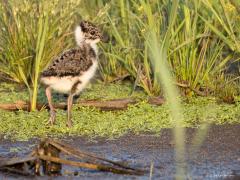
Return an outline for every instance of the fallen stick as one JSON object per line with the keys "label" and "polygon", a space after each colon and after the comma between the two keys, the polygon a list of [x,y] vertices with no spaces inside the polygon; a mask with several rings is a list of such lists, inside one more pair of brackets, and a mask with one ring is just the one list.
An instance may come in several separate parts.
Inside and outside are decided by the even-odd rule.
{"label": "fallen stick", "polygon": [[126,74],[119,77],[117,77],[114,79],[109,81],[109,83],[113,83],[119,81],[121,81],[127,78],[128,77],[130,77],[130,74]]}
{"label": "fallen stick", "polygon": [[[98,156],[94,154],[82,151],[78,149],[74,148],[66,143],[55,140],[50,139],[46,139],[42,141],[42,145],[45,146],[49,146],[49,145],[59,150],[60,152],[65,153],[74,157],[78,158],[78,159],[87,161],[88,162],[84,162],[83,167],[88,168],[89,164],[91,165],[89,169],[93,168],[95,169],[96,167],[92,166],[93,165],[97,165],[97,168],[97,170],[108,171],[116,173],[126,174],[133,174],[140,175],[145,173],[145,171],[130,167],[114,161]],[[44,155],[42,154],[36,153],[38,154],[36,155]],[[103,163],[110,163],[109,165]],[[112,168],[113,170],[113,171],[111,170]],[[118,167],[113,167],[116,166]]]}
{"label": "fallen stick", "polygon": [[80,159],[85,158],[89,158],[93,160],[98,160],[110,163],[111,164],[118,166],[122,168],[128,169],[136,171],[140,171],[138,169],[132,168],[122,164],[122,163],[112,161],[108,159],[106,159],[102,157],[96,156],[96,155],[85,152],[82,151],[78,149],[74,149],[68,145],[67,145],[64,143],[56,141],[48,141],[50,140],[46,141],[53,146],[54,146],[63,152],[64,152],[69,155],[71,155],[75,157]]}
{"label": "fallen stick", "polygon": [[94,107],[99,108],[102,110],[122,110],[127,108],[129,104],[135,104],[136,102],[137,101],[131,98],[125,98],[123,99],[117,99],[105,101],[88,100],[83,100],[78,102],[79,105],[86,106]]}
{"label": "fallen stick", "polygon": [[[24,158],[19,158],[1,159],[0,164],[0,171],[7,171],[23,175],[39,175],[43,172],[43,175],[56,175],[61,173],[62,168],[62,164],[83,168],[102,171],[115,173],[119,174],[138,175],[142,175],[146,173],[146,171],[129,167],[119,163],[98,156],[90,153],[84,152],[78,149],[71,147],[71,146],[61,142],[49,139],[44,139],[46,140],[41,141],[37,147],[29,155],[22,157]],[[66,159],[60,158],[60,152],[64,153],[73,157],[77,157],[80,161],[74,161]]]}
{"label": "fallen stick", "polygon": [[159,96],[160,97],[149,97],[148,102],[148,103],[154,105],[159,105],[157,106],[162,105],[165,103],[165,99],[163,97]]}
{"label": "fallen stick", "polygon": [[[85,106],[89,107],[93,107],[98,108],[102,110],[123,110],[127,108],[129,104],[134,104],[137,102],[133,99],[129,98],[125,98],[123,99],[118,99],[102,101],[92,100],[84,100],[78,101],[77,105]],[[15,103],[4,104],[0,104],[0,109],[12,111],[20,110],[29,111],[30,107],[30,104],[26,102],[22,101],[19,101]],[[54,105],[54,107],[58,109],[65,109],[67,108],[67,104],[65,103],[59,103]],[[37,109],[40,110],[44,108],[50,109],[49,108],[47,104],[39,104],[41,103],[37,104]]]}
{"label": "fallen stick", "polygon": [[25,156],[27,157],[19,158],[13,158],[5,160],[2,160],[1,158],[0,167],[1,168],[5,166],[9,166],[17,164],[24,163],[30,161],[36,160],[36,157],[30,156]]}
{"label": "fallen stick", "polygon": [[36,159],[36,157],[30,156],[29,155],[22,158],[15,158],[5,159],[1,159],[0,164],[0,171],[5,171],[9,173],[9,172],[25,176],[31,176],[33,175],[29,170],[28,172],[27,166],[28,168],[27,162],[34,162]]}
{"label": "fallen stick", "polygon": [[34,176],[30,173],[22,170],[15,169],[17,168],[6,167],[2,167],[1,166],[0,171],[7,171],[12,173],[19,174],[25,176]]}
{"label": "fallen stick", "polygon": [[99,164],[88,163],[82,162],[71,161],[69,160],[63,159],[56,157],[49,156],[43,155],[38,155],[38,158],[42,160],[49,161],[57,163],[66,164],[66,165],[75,166],[77,167],[90,169],[104,171],[120,174],[138,175],[143,175],[144,173],[140,171],[136,171],[130,170],[120,169],[110,166]]}
{"label": "fallen stick", "polygon": [[189,85],[181,83],[175,83],[175,85],[180,87],[183,88],[188,88],[195,93],[200,96],[205,97],[206,95],[206,93],[205,93],[193,88]]}

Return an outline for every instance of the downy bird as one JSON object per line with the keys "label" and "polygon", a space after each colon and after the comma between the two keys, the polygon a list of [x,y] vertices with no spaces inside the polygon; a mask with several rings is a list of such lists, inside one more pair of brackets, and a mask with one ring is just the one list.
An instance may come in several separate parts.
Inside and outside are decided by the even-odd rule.
{"label": "downy bird", "polygon": [[59,56],[55,58],[49,66],[41,73],[40,80],[46,87],[45,91],[48,101],[50,112],[49,124],[53,125],[56,119],[56,112],[52,104],[51,92],[53,90],[61,93],[68,94],[67,105],[67,119],[66,124],[68,127],[72,127],[71,112],[73,100],[73,97],[81,92],[86,86],[94,75],[97,69],[98,65],[98,54],[97,43],[101,41],[105,41],[102,34],[97,26],[87,21],[83,21],[75,28],[75,36],[77,47],[68,50],[64,52]]}

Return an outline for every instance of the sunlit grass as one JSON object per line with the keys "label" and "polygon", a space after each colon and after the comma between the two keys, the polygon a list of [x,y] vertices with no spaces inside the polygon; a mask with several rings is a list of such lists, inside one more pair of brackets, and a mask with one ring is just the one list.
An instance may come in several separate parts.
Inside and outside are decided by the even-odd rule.
{"label": "sunlit grass", "polygon": [[[228,45],[231,50],[239,53],[240,51],[240,47],[239,43],[240,37],[240,29],[239,22],[240,24],[239,11],[239,7],[240,3],[239,2],[234,0],[230,1],[230,0],[226,1],[220,0],[217,2],[213,2],[209,0],[201,0],[208,11],[208,17],[199,16],[203,19],[203,20],[211,29],[216,35]],[[219,27],[214,26],[212,21],[213,21],[217,22]],[[209,17],[211,17],[211,21],[208,21]],[[220,27],[225,31],[220,30],[219,26]]]}
{"label": "sunlit grass", "polygon": [[[29,99],[31,103],[31,109],[35,110],[37,101],[38,87],[38,81],[40,72],[46,67],[55,56],[69,46],[69,40],[66,40],[66,36],[69,32],[71,25],[67,20],[74,17],[73,12],[76,10],[78,3],[61,2],[56,0],[49,3],[46,1],[31,1],[22,1],[21,3],[12,0],[10,1],[1,1],[0,4],[1,11],[0,12],[0,24],[1,28],[0,33],[0,47],[4,53],[0,58],[1,67],[0,71],[6,74],[14,81],[25,84],[29,90]],[[61,5],[64,5],[67,9],[67,11],[61,10]]]}
{"label": "sunlit grass", "polygon": [[[0,55],[1,71],[7,74],[16,82],[24,83],[32,88],[32,84],[37,87],[35,77],[37,78],[36,67],[37,54],[39,54],[37,47],[37,40],[39,29],[39,19],[48,17],[49,21],[49,29],[46,35],[46,40],[42,58],[39,68],[39,73],[48,65],[52,58],[70,46],[75,46],[71,34],[76,23],[82,19],[91,20],[107,32],[110,37],[110,43],[101,47],[104,52],[100,62],[100,68],[101,75],[104,81],[110,81],[123,76],[130,75],[137,86],[141,87],[150,95],[159,95],[161,88],[154,77],[154,73],[144,39],[144,34],[148,31],[145,27],[147,22],[143,12],[144,10],[139,1],[113,1],[103,0],[90,2],[85,0],[71,1],[67,2],[60,0],[55,0],[50,3],[46,1],[37,2],[33,1],[23,1],[23,3],[16,3],[12,0],[7,2],[1,0],[0,7],[1,8],[0,19],[1,26],[0,33],[0,51],[5,52]],[[239,10],[237,2],[229,0],[225,2],[214,3],[207,0],[199,0],[197,1],[179,2],[178,11],[178,15],[169,37],[171,42],[167,56],[170,66],[170,71],[173,72],[178,82],[185,84],[196,90],[203,90],[207,87],[213,87],[211,84],[212,80],[223,71],[230,62],[239,60],[238,50],[239,32],[239,19],[237,13]],[[158,1],[154,0],[149,3],[155,18],[156,28],[155,30],[160,41],[164,40],[161,34],[166,30],[167,26],[170,5],[168,1]],[[34,9],[27,16],[27,9]],[[228,47],[236,52],[229,53]],[[34,93],[30,91],[36,97],[36,88],[34,88]],[[188,95],[193,95],[195,91],[191,91]],[[225,28],[217,28],[222,25]],[[42,13],[42,17],[38,15]]]}
{"label": "sunlit grass", "polygon": [[[238,19],[236,18],[231,19],[231,29],[234,29],[236,36],[229,37],[224,34],[224,29],[218,29],[222,36],[215,35],[215,31],[209,25],[202,17],[215,22],[212,26],[217,27],[221,26],[215,16],[210,16],[211,14],[204,0],[181,2],[180,0],[178,8],[178,15],[175,23],[170,33],[169,38],[171,42],[167,56],[170,66],[170,71],[174,73],[177,81],[191,87],[193,90],[205,90],[206,87],[210,88],[215,77],[222,73],[231,62],[240,60],[236,50],[236,52],[229,53],[229,44],[222,39],[223,34],[226,39],[236,38],[231,42],[232,46],[237,46],[236,44],[239,32]],[[162,90],[154,78],[153,68],[151,63],[144,39],[144,35],[149,31],[146,27],[147,22],[144,14],[144,10],[139,1],[121,1],[121,5],[112,3],[110,8],[107,17],[103,18],[106,23],[105,28],[111,36],[115,39],[116,43],[104,47],[104,54],[107,59],[108,63],[104,63],[101,67],[102,76],[105,81],[110,81],[116,77],[122,76],[128,74],[137,80],[137,85],[141,87],[150,95],[157,95]],[[150,7],[154,16],[154,22],[156,26],[154,30],[157,34],[158,41],[164,41],[161,34],[166,30],[168,21],[170,2],[166,1],[151,1]],[[219,6],[218,11],[223,13],[223,9]],[[217,3],[210,2],[212,6],[217,6]],[[194,95],[194,91],[190,90],[189,95]],[[228,12],[233,14],[237,11],[235,7],[234,12]],[[120,8],[117,12],[115,8]],[[230,1],[227,4],[229,5]]]}

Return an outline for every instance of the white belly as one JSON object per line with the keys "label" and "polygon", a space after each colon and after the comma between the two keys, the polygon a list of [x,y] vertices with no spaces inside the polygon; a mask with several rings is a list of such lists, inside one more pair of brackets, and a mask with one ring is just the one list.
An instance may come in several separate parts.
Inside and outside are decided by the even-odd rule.
{"label": "white belly", "polygon": [[85,72],[81,75],[72,77],[72,76],[59,77],[53,76],[47,77],[43,77],[41,78],[41,82],[46,85],[52,87],[50,88],[58,92],[63,93],[69,94],[74,84],[79,81],[80,83],[77,85],[75,94],[77,94],[81,92],[86,86],[94,75],[96,71],[97,67],[97,61],[95,61],[91,67]]}

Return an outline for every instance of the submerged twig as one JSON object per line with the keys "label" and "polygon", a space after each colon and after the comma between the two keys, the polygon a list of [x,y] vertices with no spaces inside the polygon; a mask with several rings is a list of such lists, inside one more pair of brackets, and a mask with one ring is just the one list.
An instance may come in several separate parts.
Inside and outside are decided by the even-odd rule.
{"label": "submerged twig", "polygon": [[[2,170],[23,175],[40,175],[42,171],[42,173],[46,175],[51,175],[60,174],[62,169],[62,164],[83,168],[102,171],[110,172],[119,174],[138,175],[142,175],[146,172],[143,170],[135,169],[117,162],[92,154],[93,153],[84,152],[78,149],[71,147],[71,146],[59,141],[48,139],[44,139],[46,140],[41,141],[35,150],[30,153],[29,155],[22,158],[17,158],[5,159],[0,161],[0,170]],[[77,158],[82,161],[74,161],[66,159],[60,158],[60,152]]]}
{"label": "submerged twig", "polygon": [[32,174],[28,172],[21,170],[15,169],[17,168],[7,167],[2,167],[1,166],[0,171],[6,171],[17,174],[25,176],[32,176]]}
{"label": "submerged twig", "polygon": [[7,166],[13,165],[16,164],[23,163],[28,161],[32,161],[36,159],[36,157],[30,156],[25,156],[27,157],[19,158],[14,158],[3,160],[1,160],[0,164],[0,168]]}
{"label": "submerged twig", "polygon": [[141,171],[136,171],[124,169],[119,169],[115,167],[101,164],[97,164],[91,163],[80,162],[72,161],[55,157],[48,156],[44,155],[39,155],[38,157],[43,160],[47,161],[51,161],[52,162],[64,164],[68,165],[73,166],[84,168],[96,170],[111,172],[119,174],[123,174],[138,175],[143,175],[143,172]]}
{"label": "submerged twig", "polygon": [[72,155],[76,157],[81,159],[85,157],[85,158],[89,158],[93,160],[98,160],[113,164],[114,165],[118,166],[122,168],[134,170],[138,171],[137,170],[137,169],[129,167],[123,164],[118,162],[112,161],[108,159],[102,158],[104,157],[96,156],[96,155],[81,151],[78,149],[74,149],[68,145],[64,143],[57,141],[51,141],[48,143],[54,146],[60,150],[70,155]]}

